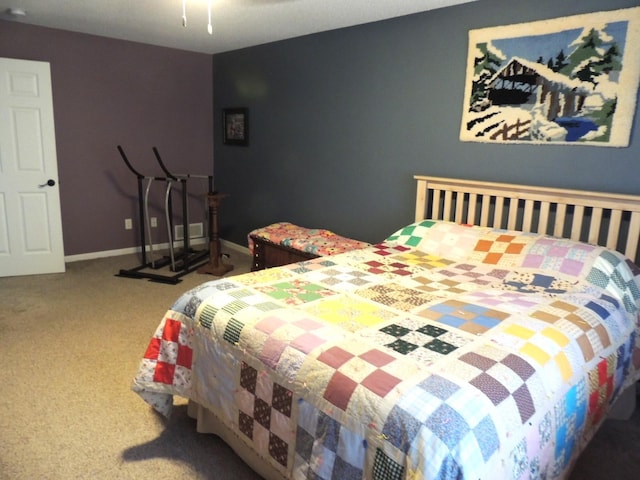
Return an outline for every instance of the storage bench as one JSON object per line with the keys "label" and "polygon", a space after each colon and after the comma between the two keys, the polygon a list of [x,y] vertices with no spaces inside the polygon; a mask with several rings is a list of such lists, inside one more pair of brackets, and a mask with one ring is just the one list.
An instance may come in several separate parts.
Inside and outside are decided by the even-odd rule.
{"label": "storage bench", "polygon": [[265,227],[251,231],[248,236],[249,249],[253,258],[251,271],[255,271],[311,259],[322,256],[339,254],[350,250],[367,247],[368,243],[343,237],[328,230],[304,228],[287,222],[278,222]]}

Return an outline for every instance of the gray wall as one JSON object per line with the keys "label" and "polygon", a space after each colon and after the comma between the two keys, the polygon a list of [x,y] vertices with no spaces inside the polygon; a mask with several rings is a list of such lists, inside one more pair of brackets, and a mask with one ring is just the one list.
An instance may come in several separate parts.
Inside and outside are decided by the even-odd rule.
{"label": "gray wall", "polygon": [[[492,145],[460,142],[459,137],[469,30],[638,5],[637,0],[610,0],[606,6],[600,1],[562,2],[555,0],[482,0],[472,3],[356,27],[343,29],[221,54],[214,55],[214,148],[216,188],[230,194],[220,209],[221,236],[245,246],[248,231],[276,221],[288,221],[309,227],[329,228],[341,234],[375,243],[412,220],[415,197],[414,173],[640,194],[640,158],[639,117],[636,113],[630,148],[612,148],[575,146]],[[228,107],[248,107],[250,111],[250,146],[223,146],[221,138],[221,109]]]}
{"label": "gray wall", "polygon": [[[115,147],[120,143],[131,158],[146,175],[162,175],[150,148],[157,146],[166,163],[177,172],[212,174],[213,141],[212,98],[212,57],[208,55],[146,45],[4,21],[0,21],[0,56],[50,62],[51,68],[65,256],[138,246],[137,201],[136,179],[126,168]],[[157,185],[153,188],[151,213],[159,218],[159,227],[154,230],[155,242],[166,241],[163,219],[163,186]],[[204,185],[198,198],[193,198],[192,221],[205,220]],[[133,218],[136,229],[128,231],[124,229],[124,218]],[[176,213],[180,212],[179,195],[176,200]],[[199,187],[193,187],[194,195]]]}

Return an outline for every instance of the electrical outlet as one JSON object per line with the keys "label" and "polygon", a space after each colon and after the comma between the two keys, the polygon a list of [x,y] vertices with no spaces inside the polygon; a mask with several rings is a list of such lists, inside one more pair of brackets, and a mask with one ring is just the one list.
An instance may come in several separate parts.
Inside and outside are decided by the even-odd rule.
{"label": "electrical outlet", "polygon": [[125,218],[125,230],[131,230],[132,228],[132,219],[130,218]]}
{"label": "electrical outlet", "polygon": [[151,227],[153,228],[157,227],[157,217],[151,217],[150,220]]}

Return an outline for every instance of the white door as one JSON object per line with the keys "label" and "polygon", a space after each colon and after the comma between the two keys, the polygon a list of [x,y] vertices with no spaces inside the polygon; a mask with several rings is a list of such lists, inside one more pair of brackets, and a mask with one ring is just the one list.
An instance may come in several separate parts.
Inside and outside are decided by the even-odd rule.
{"label": "white door", "polygon": [[50,68],[48,63],[4,58],[0,58],[0,277],[45,273],[65,272],[60,206]]}

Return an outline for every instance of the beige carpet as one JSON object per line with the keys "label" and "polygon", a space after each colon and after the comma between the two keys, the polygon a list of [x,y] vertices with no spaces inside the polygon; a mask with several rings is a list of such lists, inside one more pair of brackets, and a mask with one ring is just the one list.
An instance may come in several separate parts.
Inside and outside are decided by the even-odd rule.
{"label": "beige carpet", "polygon": [[[246,466],[215,436],[195,433],[195,421],[187,417],[185,402],[181,400],[168,422],[155,414],[129,387],[149,339],[165,312],[182,292],[214,277],[191,273],[179,285],[169,285],[113,276],[122,268],[132,268],[138,261],[133,255],[70,263],[65,274],[7,278],[0,279],[0,479],[178,479],[255,480],[259,477]],[[611,478],[619,480],[636,478],[640,469],[640,416],[637,410],[631,422],[607,422],[587,455],[583,455],[571,480]],[[233,252],[228,262],[236,267],[229,275],[248,272],[250,265],[249,256]]]}
{"label": "beige carpet", "polygon": [[[217,437],[195,433],[195,422],[187,417],[184,401],[169,421],[157,415],[130,389],[130,384],[149,340],[164,313],[182,292],[214,277],[192,273],[176,286],[113,276],[122,268],[133,268],[139,261],[134,255],[67,264],[66,274],[5,278],[0,278],[0,353],[2,360],[0,371],[0,479],[151,479],[212,478],[241,480],[258,479],[257,475],[247,467]],[[250,267],[250,256],[234,253],[227,262],[236,265],[233,274],[248,272]]]}

